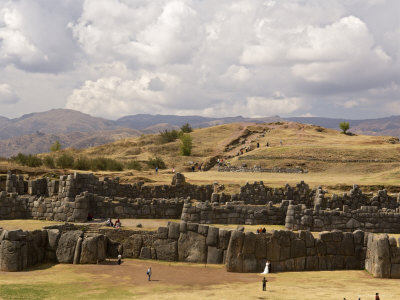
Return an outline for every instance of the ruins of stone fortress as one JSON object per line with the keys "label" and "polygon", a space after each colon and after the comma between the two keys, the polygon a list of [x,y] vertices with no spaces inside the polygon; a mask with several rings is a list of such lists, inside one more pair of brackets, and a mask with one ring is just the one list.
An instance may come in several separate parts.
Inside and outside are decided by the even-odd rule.
{"label": "ruins of stone fortress", "polygon": [[[400,233],[400,193],[391,195],[385,190],[366,194],[356,185],[347,193],[329,196],[322,186],[312,189],[303,181],[293,187],[271,188],[259,182],[242,186],[238,194],[227,194],[218,183],[199,186],[186,183],[183,174],[175,174],[171,185],[146,186],[142,183],[128,184],[119,184],[119,178],[105,178],[101,180],[92,174],[78,174],[61,176],[59,180],[44,178],[26,181],[22,175],[9,174],[0,178],[0,219],[34,219],[73,222],[84,222],[89,212],[97,218],[180,219],[180,223],[170,222],[167,227],[159,227],[157,231],[110,229],[99,228],[94,232],[87,229],[91,226],[67,224],[46,227],[40,231],[0,230],[0,269],[4,271],[19,271],[44,262],[61,263],[95,263],[121,254],[127,258],[136,258],[216,264],[225,264],[228,272],[261,272],[269,259],[272,271],[365,270],[380,278],[400,278],[400,249],[395,238],[380,233]],[[242,224],[264,224],[285,225],[286,229],[258,234],[243,231]],[[225,230],[206,224],[239,224],[237,230]],[[316,239],[311,232],[321,232]]]}

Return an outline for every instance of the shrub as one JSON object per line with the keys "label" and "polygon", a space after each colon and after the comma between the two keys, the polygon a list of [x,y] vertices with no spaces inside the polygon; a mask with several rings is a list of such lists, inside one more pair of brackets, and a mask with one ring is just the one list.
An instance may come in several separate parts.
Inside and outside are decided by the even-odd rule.
{"label": "shrub", "polygon": [[349,130],[350,126],[349,122],[340,122],[339,124],[339,128],[342,130],[343,134],[347,134],[347,130]]}
{"label": "shrub", "polygon": [[91,160],[86,157],[80,157],[76,160],[75,160],[73,168],[79,170],[90,170],[91,168]]}
{"label": "shrub", "polygon": [[140,171],[142,168],[141,164],[136,160],[132,160],[130,161],[126,164],[126,168],[128,169],[132,169],[135,170]]}
{"label": "shrub", "polygon": [[179,136],[179,132],[177,130],[173,130],[169,131],[170,130],[159,131],[159,139],[158,139],[161,144],[163,144],[175,141],[178,137]]}
{"label": "shrub", "polygon": [[56,165],[61,168],[72,168],[74,164],[74,157],[65,153],[64,153],[56,159]]}
{"label": "shrub", "polygon": [[54,169],[55,167],[55,163],[53,157],[49,156],[45,156],[43,160],[44,165],[49,168]]}
{"label": "shrub", "polygon": [[59,141],[58,140],[56,141],[51,145],[50,150],[51,152],[55,152],[60,150],[61,149],[61,145]]}
{"label": "shrub", "polygon": [[90,163],[91,167],[90,169],[94,171],[98,170],[105,171],[122,171],[123,169],[123,164],[115,160],[108,158],[93,158]]}
{"label": "shrub", "polygon": [[158,167],[160,169],[166,169],[166,165],[164,161],[159,157],[154,157],[156,158],[151,158],[146,162],[149,167],[154,169],[154,168]]}
{"label": "shrub", "polygon": [[190,124],[188,123],[185,124],[180,127],[180,128],[183,133],[189,133],[193,131],[193,130]]}
{"label": "shrub", "polygon": [[21,154],[23,153],[18,153],[17,156],[11,157],[11,160],[15,162],[24,166],[34,167],[38,167],[42,165],[43,163],[41,159],[38,156],[29,154],[30,155]]}
{"label": "shrub", "polygon": [[192,147],[192,137],[188,134],[183,134],[180,138],[181,142],[180,147],[180,154],[183,156],[189,156],[191,155]]}

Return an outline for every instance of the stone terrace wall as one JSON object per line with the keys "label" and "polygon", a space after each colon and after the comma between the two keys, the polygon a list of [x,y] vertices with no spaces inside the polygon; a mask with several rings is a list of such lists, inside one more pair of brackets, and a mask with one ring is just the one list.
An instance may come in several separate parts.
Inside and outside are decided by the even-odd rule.
{"label": "stone terrace wall", "polygon": [[80,222],[85,221],[89,212],[97,218],[156,218],[179,219],[181,215],[183,206],[183,199],[154,199],[150,200],[144,199],[139,199],[117,198],[112,199],[95,195],[85,192],[73,198],[48,198],[41,196],[30,196],[28,195],[20,196],[15,193],[11,194],[0,192],[0,219],[23,219],[30,218],[35,219],[65,221],[76,221]]}
{"label": "stone terrace wall", "polygon": [[181,220],[189,222],[192,222],[204,224],[247,224],[251,225],[262,224],[284,224],[284,222],[289,201],[285,200],[278,206],[273,206],[271,201],[268,205],[247,205],[242,201],[229,202],[224,204],[216,203],[211,204],[207,201],[194,204],[188,201],[185,202],[182,213]]}
{"label": "stone terrace wall", "polygon": [[143,186],[143,183],[129,184],[120,184],[118,177],[111,179],[106,177],[102,180],[92,174],[84,174],[76,173],[73,175],[65,175],[60,177],[58,196],[61,198],[68,197],[72,198],[81,193],[86,191],[100,196],[113,197],[146,198],[146,199],[159,198],[185,198],[189,197],[193,199],[204,201],[210,199],[213,189],[213,185],[205,185],[199,186],[188,184],[169,185],[147,186]]}
{"label": "stone terrace wall", "polygon": [[103,235],[96,234],[90,235],[85,235],[81,230],[74,230],[62,232],[58,229],[49,229],[30,231],[15,230],[11,231],[4,230],[0,228],[0,271],[20,271],[45,262],[56,263],[70,263],[93,264],[102,261],[106,258],[107,254],[108,239]]}
{"label": "stone terrace wall", "polygon": [[338,229],[345,231],[351,231],[359,229],[371,232],[396,233],[400,233],[400,216],[399,209],[393,210],[386,209],[378,210],[378,207],[374,206],[363,206],[359,209],[354,210],[350,210],[348,206],[344,206],[342,210],[332,210],[308,209],[303,205],[289,205],[285,222],[286,228],[293,230],[300,230],[321,231]]}
{"label": "stone terrace wall", "polygon": [[[276,188],[272,188],[265,186],[261,180],[260,182],[255,182],[252,184],[247,183],[240,188],[240,192],[236,200],[244,201],[246,205],[247,204],[257,204],[257,205],[269,203],[271,201],[274,203],[279,203],[283,200],[293,200],[295,204],[302,203],[302,204],[313,205],[314,201],[315,194],[315,190],[311,190],[307,184],[302,181],[294,187],[287,184],[283,189]],[[236,197],[231,197],[234,199]]]}
{"label": "stone terrace wall", "polygon": [[308,173],[308,171],[304,169],[298,168],[267,168],[257,167],[257,166],[252,168],[248,167],[232,166],[221,166],[219,167],[218,168],[218,172],[245,172],[274,173]]}
{"label": "stone terrace wall", "polygon": [[232,232],[226,258],[226,270],[232,272],[262,272],[268,259],[271,263],[271,272],[299,271],[342,270],[357,270],[364,269],[364,264],[367,246],[364,237],[364,232],[360,231],[355,231],[354,233],[330,232],[325,232],[321,233],[319,239],[315,239],[309,231],[301,231],[297,233],[290,231],[275,231],[265,234],[256,234],[249,232],[234,231]]}
{"label": "stone terrace wall", "polygon": [[[396,239],[393,237],[389,237],[385,234],[376,235],[372,234],[369,234],[367,240],[367,248],[365,265],[365,269],[376,277],[383,278],[400,278],[400,248],[398,247]],[[399,243],[400,245],[400,238]]]}
{"label": "stone terrace wall", "polygon": [[125,231],[105,230],[102,231],[110,240],[117,241],[122,245],[121,249],[123,257],[133,258],[156,259],[170,261],[177,261],[199,263],[222,264],[229,244],[230,236],[231,231],[224,230],[214,227],[185,222],[177,223],[169,222],[168,227],[159,227],[156,232],[150,232],[138,231],[127,237]]}

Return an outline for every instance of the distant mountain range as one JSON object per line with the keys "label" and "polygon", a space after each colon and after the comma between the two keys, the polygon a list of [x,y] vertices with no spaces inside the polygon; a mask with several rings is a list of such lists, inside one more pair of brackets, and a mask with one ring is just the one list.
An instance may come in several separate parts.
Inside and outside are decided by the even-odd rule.
{"label": "distant mountain range", "polygon": [[318,125],[327,128],[338,129],[339,122],[350,121],[350,131],[358,134],[400,136],[400,116],[393,116],[385,118],[361,120],[350,120],[329,118],[309,117],[281,118],[277,116],[258,118],[247,118],[242,116],[219,118],[215,118],[196,116],[157,115],[140,114],[126,116],[116,120],[109,120],[88,115],[77,111],[66,109],[54,109],[44,112],[27,114],[19,118],[11,119],[0,116],[0,156],[7,157],[14,155],[19,152],[28,153],[38,153],[47,152],[54,141],[59,140],[63,147],[84,148],[108,143],[118,139],[137,136],[143,133],[155,133],[165,129],[176,129],[186,123],[190,123],[193,128],[201,128],[224,124],[243,122],[253,122],[258,123],[284,121],[288,121]]}

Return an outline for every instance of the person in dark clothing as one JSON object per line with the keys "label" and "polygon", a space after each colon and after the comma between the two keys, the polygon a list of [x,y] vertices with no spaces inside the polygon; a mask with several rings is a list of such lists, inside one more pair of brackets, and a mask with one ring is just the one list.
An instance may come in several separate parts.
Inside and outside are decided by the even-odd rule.
{"label": "person in dark clothing", "polygon": [[90,212],[89,214],[88,212],[87,221],[92,221],[93,220],[93,216]]}
{"label": "person in dark clothing", "polygon": [[266,233],[266,229],[265,227],[262,229],[262,233]]}
{"label": "person in dark clothing", "polygon": [[120,265],[122,260],[122,257],[120,253],[118,256],[118,265]]}
{"label": "person in dark clothing", "polygon": [[375,300],[380,300],[379,293],[376,293]]}
{"label": "person in dark clothing", "polygon": [[266,287],[267,279],[264,277],[262,281],[263,291],[266,291]]}

